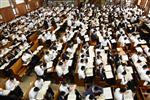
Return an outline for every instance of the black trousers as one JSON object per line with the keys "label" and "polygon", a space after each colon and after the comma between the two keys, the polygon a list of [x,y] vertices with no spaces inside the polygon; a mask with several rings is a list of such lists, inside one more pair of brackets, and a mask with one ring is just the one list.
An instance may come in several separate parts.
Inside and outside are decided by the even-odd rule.
{"label": "black trousers", "polygon": [[9,95],[13,95],[19,98],[21,98],[23,96],[23,92],[21,88],[19,87],[21,86],[17,86],[14,90],[9,93]]}

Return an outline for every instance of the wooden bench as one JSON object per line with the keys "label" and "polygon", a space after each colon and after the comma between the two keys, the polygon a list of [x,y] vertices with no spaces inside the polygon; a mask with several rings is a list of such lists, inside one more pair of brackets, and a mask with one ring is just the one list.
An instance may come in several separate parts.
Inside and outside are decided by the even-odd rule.
{"label": "wooden bench", "polygon": [[28,37],[28,41],[32,43],[33,42],[38,38],[38,34],[39,33],[35,32],[30,36]]}
{"label": "wooden bench", "polygon": [[[28,66],[24,66],[23,63],[21,56],[11,68],[10,68],[17,79],[21,81],[21,80],[23,77],[24,75],[25,77],[26,73],[29,68]],[[34,45],[29,49],[33,52],[34,52],[38,46],[38,41],[35,41]],[[40,53],[41,53],[41,52],[40,51]],[[39,55],[40,55],[40,54],[39,53]]]}
{"label": "wooden bench", "polygon": [[21,78],[25,75],[28,68],[27,66],[23,66],[23,62],[21,56],[11,68],[10,68],[17,79],[21,81]]}

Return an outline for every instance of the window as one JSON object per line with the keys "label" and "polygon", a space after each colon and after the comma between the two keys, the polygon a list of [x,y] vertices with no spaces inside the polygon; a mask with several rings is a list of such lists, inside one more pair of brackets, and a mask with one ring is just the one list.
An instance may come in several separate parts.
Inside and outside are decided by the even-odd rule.
{"label": "window", "polygon": [[24,0],[15,0],[16,2],[16,4],[24,3]]}
{"label": "window", "polygon": [[0,8],[9,7],[10,5],[9,0],[0,0]]}

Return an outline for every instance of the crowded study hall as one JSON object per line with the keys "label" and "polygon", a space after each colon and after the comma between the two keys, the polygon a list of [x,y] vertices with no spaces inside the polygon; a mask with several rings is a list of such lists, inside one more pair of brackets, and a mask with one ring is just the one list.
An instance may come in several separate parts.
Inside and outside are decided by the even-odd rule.
{"label": "crowded study hall", "polygon": [[0,100],[150,100],[150,0],[0,0]]}

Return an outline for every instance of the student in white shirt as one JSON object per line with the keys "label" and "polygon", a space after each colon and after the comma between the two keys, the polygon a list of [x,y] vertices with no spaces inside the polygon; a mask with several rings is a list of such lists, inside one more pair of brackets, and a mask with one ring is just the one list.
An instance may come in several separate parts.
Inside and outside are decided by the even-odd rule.
{"label": "student in white shirt", "polygon": [[56,70],[57,74],[59,77],[62,76],[63,72],[62,68],[63,64],[62,62],[58,62],[60,63],[56,66]]}
{"label": "student in white shirt", "polygon": [[44,57],[44,61],[47,63],[51,61],[51,60],[50,57],[51,59],[49,51],[46,51]]}
{"label": "student in white shirt", "polygon": [[31,61],[32,57],[32,54],[28,51],[26,51],[22,56],[22,60],[25,66],[27,64]]}
{"label": "student in white shirt", "polygon": [[[34,70],[37,76],[41,77],[41,78],[44,78],[44,74],[46,74],[44,73],[46,69],[46,64],[44,63],[39,62],[39,64],[37,66],[35,66]],[[41,64],[40,63],[41,63]]]}
{"label": "student in white shirt", "polygon": [[127,64],[123,63],[122,64],[118,66],[117,71],[117,73],[122,73],[125,69],[126,65]]}
{"label": "student in white shirt", "polygon": [[31,21],[28,26],[29,29],[33,29],[34,25],[32,21]]}
{"label": "student in white shirt", "polygon": [[69,92],[69,86],[64,80],[60,86],[59,91],[62,92],[62,91],[66,93],[65,94],[66,96]]}
{"label": "student in white shirt", "polygon": [[45,42],[46,40],[44,34],[40,34],[38,37],[38,39],[40,43],[41,44]]}
{"label": "student in white shirt", "polygon": [[37,87],[33,87],[29,92],[29,100],[36,100],[36,97],[40,89]]}
{"label": "student in white shirt", "polygon": [[82,67],[78,69],[79,80],[80,79],[85,79],[85,66],[80,66]]}
{"label": "student in white shirt", "polygon": [[105,37],[104,38],[104,39],[101,43],[101,48],[103,48],[107,46],[109,46],[111,49],[111,44],[109,40]]}
{"label": "student in white shirt", "polygon": [[131,95],[130,100],[133,100],[132,93],[132,91],[130,90],[126,90],[126,88],[117,88],[116,90],[115,88],[114,96],[115,100],[126,100],[125,97],[125,95],[130,95],[130,97]]}
{"label": "student in white shirt", "polygon": [[14,95],[18,97],[19,98],[20,98],[24,95],[23,94],[22,90],[19,85],[20,83],[20,82],[16,80],[17,79],[12,76],[6,81],[5,86],[6,90],[10,90],[10,94],[9,92],[10,95]]}
{"label": "student in white shirt", "polygon": [[37,78],[37,79],[34,84],[34,86],[39,88],[39,89],[43,86],[43,82],[44,82],[42,78],[38,77]]}
{"label": "student in white shirt", "polygon": [[6,90],[8,90],[12,91],[18,86],[20,82],[15,79],[17,78],[11,77],[6,81],[5,86]]}
{"label": "student in white shirt", "polygon": [[144,50],[148,57],[150,57],[150,48],[149,47],[145,47]]}
{"label": "student in white shirt", "polygon": [[26,37],[22,32],[21,37],[22,42],[28,41],[27,40],[27,38]]}
{"label": "student in white shirt", "polygon": [[51,33],[51,38],[50,38],[52,42],[56,41],[56,35],[53,33]]}
{"label": "student in white shirt", "polygon": [[51,43],[51,36],[50,32],[46,31],[45,34],[46,32],[45,36],[46,42],[46,47],[50,47]]}

